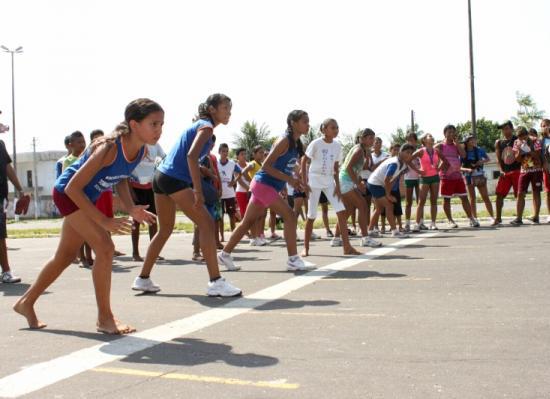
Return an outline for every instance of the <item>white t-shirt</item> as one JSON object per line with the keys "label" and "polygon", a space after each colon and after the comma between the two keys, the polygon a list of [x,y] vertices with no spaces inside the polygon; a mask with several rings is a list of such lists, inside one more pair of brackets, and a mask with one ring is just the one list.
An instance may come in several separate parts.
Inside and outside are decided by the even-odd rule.
{"label": "white t-shirt", "polygon": [[335,185],[334,176],[334,164],[337,162],[341,162],[341,156],[342,152],[341,145],[338,141],[334,140],[330,143],[325,142],[323,138],[319,138],[312,141],[308,146],[305,153],[311,160],[308,177],[309,177],[309,186],[313,188],[326,188]]}
{"label": "white t-shirt", "polygon": [[229,183],[234,180],[234,173],[241,173],[241,168],[232,160],[227,160],[226,165],[222,164],[220,160],[218,160],[218,169],[222,185],[222,194],[221,199],[233,198],[236,196],[234,187],[229,186]]}
{"label": "white t-shirt", "polygon": [[143,185],[151,183],[152,181],[156,166],[159,161],[163,159],[166,155],[159,143],[152,145],[147,145],[147,152],[143,159],[136,167],[132,173],[131,180]]}
{"label": "white t-shirt", "polygon": [[[236,192],[248,192],[247,188],[241,185],[239,181],[237,181],[237,185]],[[251,183],[247,181],[244,175],[241,177],[243,181],[248,182],[249,185]],[[241,171],[245,169],[241,167]],[[248,167],[248,164],[247,165]]]}
{"label": "white t-shirt", "polygon": [[389,154],[383,151],[377,156],[374,151],[371,154],[373,165],[375,165],[388,158],[389,158]]}
{"label": "white t-shirt", "polygon": [[398,157],[391,157],[382,162],[382,164],[374,171],[372,173],[367,182],[372,185],[385,186],[385,177],[390,176],[394,179],[398,178],[400,174],[404,172],[407,168],[407,164],[403,163],[400,163]]}

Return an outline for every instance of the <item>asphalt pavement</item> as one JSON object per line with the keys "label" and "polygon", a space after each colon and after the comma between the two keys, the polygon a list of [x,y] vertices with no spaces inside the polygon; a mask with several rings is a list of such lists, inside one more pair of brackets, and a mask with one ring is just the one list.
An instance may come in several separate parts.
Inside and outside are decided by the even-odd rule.
{"label": "asphalt pavement", "polygon": [[[58,238],[8,240],[9,256],[14,270],[24,279],[21,285],[0,284],[0,397],[59,398],[362,398],[550,398],[550,269],[549,265],[550,225],[448,230],[425,233],[397,241],[385,236],[382,249],[367,249],[364,257],[343,257],[340,248],[330,248],[327,238],[312,242],[310,260],[320,268],[310,273],[285,272],[286,250],[283,240],[264,247],[238,246],[234,258],[244,267],[241,272],[223,273],[226,278],[244,290],[245,297],[232,299],[206,298],[206,266],[191,261],[191,235],[175,233],[162,254],[167,260],[159,262],[151,275],[163,291],[143,296],[129,289],[141,266],[128,256],[116,258],[113,268],[112,305],[118,319],[133,324],[139,332],[129,337],[114,337],[95,333],[96,308],[90,271],[72,264],[37,303],[38,316],[49,325],[42,331],[27,330],[24,320],[10,309],[12,305],[34,279],[44,262],[53,254]],[[130,252],[130,237],[116,236],[116,247],[123,252]],[[141,246],[144,253],[149,238],[141,235]]]}

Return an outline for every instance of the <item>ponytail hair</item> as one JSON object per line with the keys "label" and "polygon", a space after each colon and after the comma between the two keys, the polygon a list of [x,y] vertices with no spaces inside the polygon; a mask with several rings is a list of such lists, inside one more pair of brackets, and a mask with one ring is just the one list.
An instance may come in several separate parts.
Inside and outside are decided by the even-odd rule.
{"label": "ponytail hair", "polygon": [[288,139],[289,145],[289,150],[296,149],[299,157],[303,157],[304,153],[303,143],[301,142],[300,138],[294,139],[293,135],[294,133],[292,127],[292,122],[297,122],[303,117],[308,115],[306,111],[300,110],[294,110],[289,113],[287,120],[287,128],[284,136]]}
{"label": "ponytail hair", "polygon": [[213,122],[210,112],[209,107],[217,108],[221,104],[225,102],[231,104],[232,102],[230,98],[226,95],[221,93],[216,93],[211,95],[207,98],[205,102],[201,103],[198,107],[198,113],[196,117],[195,116],[195,121],[200,119],[207,120]]}
{"label": "ponytail hair", "polygon": [[140,98],[135,100],[134,100],[127,105],[124,115],[124,121],[118,124],[112,132],[107,136],[100,137],[92,142],[89,147],[90,154],[99,146],[105,143],[114,144],[117,139],[123,136],[131,135],[130,121],[142,122],[142,121],[151,114],[157,112],[164,112],[163,108],[155,101],[145,98]]}

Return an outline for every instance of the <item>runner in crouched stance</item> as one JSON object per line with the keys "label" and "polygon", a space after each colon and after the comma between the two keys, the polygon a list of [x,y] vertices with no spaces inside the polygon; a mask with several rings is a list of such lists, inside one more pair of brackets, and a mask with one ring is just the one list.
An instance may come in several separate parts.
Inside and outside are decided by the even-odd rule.
{"label": "runner in crouched stance", "polygon": [[216,255],[215,228],[214,221],[205,206],[205,198],[208,194],[207,187],[201,184],[201,177],[199,165],[199,160],[207,156],[212,146],[213,128],[220,124],[227,124],[230,118],[232,105],[230,98],[222,94],[213,94],[198,108],[198,119],[186,130],[182,133],[178,141],[158,167],[153,180],[153,188],[158,216],[158,231],[150,242],[140,275],[135,279],[132,289],[147,292],[156,292],[160,290],[159,286],[153,283],[149,275],[162,249],[172,233],[174,226],[177,206],[198,226],[200,247],[207,266],[210,279],[207,290],[208,296],[218,296],[229,297],[241,295],[241,290],[233,286],[220,276]]}
{"label": "runner in crouched stance", "polygon": [[112,313],[110,303],[111,273],[114,245],[109,233],[127,233],[131,231],[132,223],[127,217],[117,218],[110,218],[101,213],[94,205],[102,192],[116,185],[122,203],[131,217],[137,222],[155,223],[155,215],[146,211],[147,206],[134,205],[127,180],[133,170],[141,161],[146,150],[145,144],[154,145],[160,137],[164,120],[164,111],[156,102],[146,99],[139,99],[130,103],[125,109],[125,122],[119,125],[112,136],[95,140],[78,160],[65,170],[56,181],[53,193],[54,203],[64,217],[59,244],[55,254],[46,264],[33,284],[14,306],[14,310],[26,318],[30,328],[42,328],[47,326],[39,320],[34,311],[34,305],[39,297],[61,274],[71,263],[76,252],[84,242],[88,242],[96,255],[92,273],[98,309],[97,331],[109,334],[124,334],[134,332],[134,328],[119,322]]}
{"label": "runner in crouched stance", "polygon": [[267,208],[271,208],[278,214],[282,216],[284,223],[284,236],[286,241],[288,254],[287,271],[310,270],[297,253],[296,234],[297,220],[293,211],[288,204],[280,195],[286,183],[299,190],[305,191],[309,188],[300,180],[292,177],[292,172],[298,158],[303,155],[303,148],[299,137],[309,131],[309,116],[305,111],[295,110],[288,115],[286,134],[277,141],[262,165],[261,170],[255,175],[250,187],[252,195],[242,222],[235,230],[225,247],[218,255],[218,261],[223,264],[230,270],[236,270],[240,268],[235,266],[231,256],[231,252],[257,219],[262,216]]}

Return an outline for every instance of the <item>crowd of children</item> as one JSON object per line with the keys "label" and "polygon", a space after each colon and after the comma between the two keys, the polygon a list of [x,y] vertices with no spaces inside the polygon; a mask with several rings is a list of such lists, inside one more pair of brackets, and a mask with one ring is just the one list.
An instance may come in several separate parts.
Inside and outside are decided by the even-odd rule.
{"label": "crowd of children", "polygon": [[[275,231],[276,218],[281,217],[288,256],[285,267],[289,271],[310,270],[313,266],[302,259],[310,254],[310,241],[314,239],[313,226],[321,204],[326,233],[334,247],[342,246],[344,255],[362,254],[352,244],[353,230],[348,228],[348,219],[357,215],[362,247],[379,247],[387,220],[393,238],[408,238],[408,233],[437,229],[438,196],[442,197],[449,228],[458,228],[452,213],[451,198],[458,196],[471,227],[479,227],[476,205],[476,188],[481,196],[494,226],[502,223],[502,203],[512,187],[517,198],[517,215],[511,224],[522,225],[526,191],[532,186],[534,211],[531,222],[539,223],[542,187],[548,193],[547,200],[550,208],[550,119],[541,122],[542,137],[521,127],[515,134],[511,121],[500,125],[504,137],[495,143],[497,161],[501,171],[497,187],[496,216],[488,194],[484,165],[489,159],[485,151],[477,146],[475,137],[470,136],[461,141],[454,126],[444,127],[444,141],[436,143],[431,133],[419,138],[413,132],[407,135],[405,145],[391,144],[387,153],[382,150],[382,141],[371,128],[364,129],[356,136],[356,144],[344,155],[338,139],[339,127],[336,119],[328,118],[320,125],[320,136],[304,148],[300,137],[310,130],[308,112],[296,109],[288,114],[286,131],[269,149],[258,146],[251,149],[238,148],[231,160],[229,146],[223,142],[217,146],[219,158],[214,157],[216,126],[230,122],[232,100],[224,94],[214,94],[198,107],[198,115],[166,154],[157,143],[162,131],[164,112],[160,105],[149,99],[138,99],[127,105],[124,121],[107,137],[100,131],[92,132],[91,143],[87,148],[83,134],[76,131],[66,138],[67,155],[60,160],[53,198],[64,220],[59,246],[28,291],[17,302],[13,309],[26,318],[31,329],[46,326],[36,315],[34,305],[39,297],[73,260],[83,245],[88,245],[80,259],[92,269],[98,309],[97,330],[108,334],[126,334],[136,329],[115,319],[110,307],[110,285],[112,258],[116,254],[110,233],[132,233],[133,260],[144,262],[140,273],[135,279],[131,289],[155,293],[161,289],[151,278],[152,270],[174,228],[177,208],[195,224],[193,259],[205,262],[208,274],[207,295],[229,297],[241,295],[242,291],[220,275],[219,264],[229,271],[241,270],[230,254],[246,235],[251,246],[267,245],[264,231],[268,214],[272,240],[279,238]],[[139,227],[142,222],[149,224],[150,242],[144,260],[138,250]],[[113,216],[112,188],[116,188],[122,207],[132,219]],[[300,216],[305,219],[303,251],[298,253],[297,225]],[[332,206],[337,218],[334,235],[329,225],[328,204]],[[5,260],[1,259],[6,282],[16,282]],[[429,195],[430,199],[430,226],[424,225],[424,208]],[[403,227],[401,199],[402,179],[405,187],[405,222]],[[224,217],[229,217],[230,237],[225,243]],[[0,152],[0,161],[9,166],[9,156]],[[413,201],[418,202],[413,224]]]}

